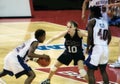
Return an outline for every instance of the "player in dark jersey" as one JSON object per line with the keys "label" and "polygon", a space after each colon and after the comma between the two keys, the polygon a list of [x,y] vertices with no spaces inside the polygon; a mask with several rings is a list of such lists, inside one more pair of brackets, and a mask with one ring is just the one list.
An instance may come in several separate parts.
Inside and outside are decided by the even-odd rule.
{"label": "player in dark jersey", "polygon": [[86,76],[86,71],[84,69],[83,62],[85,58],[84,53],[83,55],[82,42],[82,38],[83,36],[87,36],[87,33],[83,33],[82,31],[78,29],[78,25],[77,23],[73,21],[69,21],[67,24],[67,30],[56,36],[47,41],[46,45],[47,44],[53,41],[54,40],[59,39],[57,38],[64,37],[65,39],[65,43],[64,41],[65,48],[64,52],[59,56],[56,63],[50,68],[50,72],[48,78],[40,84],[50,84],[50,80],[56,71],[60,66],[64,64],[65,65],[69,65],[72,60],[74,61],[74,65],[78,65],[79,72],[81,76]]}

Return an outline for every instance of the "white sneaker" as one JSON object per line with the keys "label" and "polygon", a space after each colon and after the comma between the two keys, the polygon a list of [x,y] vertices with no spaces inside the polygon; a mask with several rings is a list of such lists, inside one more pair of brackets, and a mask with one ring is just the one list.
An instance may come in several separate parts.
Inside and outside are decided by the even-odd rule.
{"label": "white sneaker", "polygon": [[0,84],[5,84],[7,83],[0,78]]}
{"label": "white sneaker", "polygon": [[109,67],[114,68],[120,68],[120,62],[116,61],[115,63],[109,64]]}
{"label": "white sneaker", "polygon": [[81,77],[85,77],[87,73],[85,69],[80,69],[79,72]]}

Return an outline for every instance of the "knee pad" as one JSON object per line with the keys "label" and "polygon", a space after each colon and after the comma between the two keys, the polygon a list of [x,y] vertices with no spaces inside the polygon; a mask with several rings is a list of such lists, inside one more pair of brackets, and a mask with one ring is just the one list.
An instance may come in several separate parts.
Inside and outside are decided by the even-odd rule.
{"label": "knee pad", "polygon": [[87,75],[87,73],[85,69],[81,69],[79,70],[80,76],[82,76],[83,77]]}
{"label": "knee pad", "polygon": [[57,69],[58,68],[54,65],[52,65],[50,69],[51,71],[55,72]]}

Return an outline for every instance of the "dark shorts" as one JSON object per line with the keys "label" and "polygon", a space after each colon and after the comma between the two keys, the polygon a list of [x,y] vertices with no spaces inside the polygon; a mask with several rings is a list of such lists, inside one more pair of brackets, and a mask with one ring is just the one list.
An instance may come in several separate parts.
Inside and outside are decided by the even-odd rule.
{"label": "dark shorts", "polygon": [[83,60],[84,61],[85,60],[85,56],[84,56],[83,52],[76,53],[72,54],[74,53],[69,53],[65,51],[58,57],[58,59],[57,60],[62,63],[66,65],[69,65],[72,60],[74,61],[74,65],[77,65],[77,63],[79,60]]}

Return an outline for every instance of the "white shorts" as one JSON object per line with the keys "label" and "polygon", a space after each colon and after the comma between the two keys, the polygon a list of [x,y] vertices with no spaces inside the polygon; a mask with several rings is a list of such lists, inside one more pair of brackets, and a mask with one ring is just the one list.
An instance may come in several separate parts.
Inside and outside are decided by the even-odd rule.
{"label": "white shorts", "polygon": [[95,65],[93,66],[98,66],[100,64],[106,64],[108,61],[108,46],[105,46],[95,45],[93,48],[91,56],[90,64]]}
{"label": "white shorts", "polygon": [[22,66],[24,66],[28,68],[30,67],[26,65],[28,64],[24,63],[21,64],[17,56],[17,53],[14,51],[13,51],[11,52],[5,57],[4,62],[4,70],[9,71],[13,73],[13,75],[15,75],[19,73],[24,71],[26,69]]}
{"label": "white shorts", "polygon": [[85,63],[88,67],[92,67],[90,66],[95,67],[93,66],[97,67],[100,63],[102,65],[107,64],[108,60],[108,53],[109,49],[108,51],[108,46],[95,45],[92,49],[92,50],[91,54],[90,54],[85,62]]}

